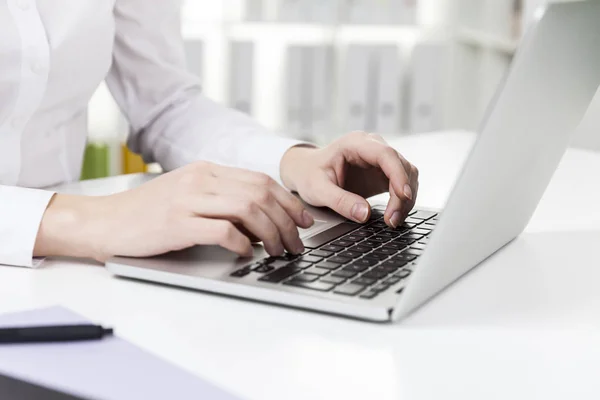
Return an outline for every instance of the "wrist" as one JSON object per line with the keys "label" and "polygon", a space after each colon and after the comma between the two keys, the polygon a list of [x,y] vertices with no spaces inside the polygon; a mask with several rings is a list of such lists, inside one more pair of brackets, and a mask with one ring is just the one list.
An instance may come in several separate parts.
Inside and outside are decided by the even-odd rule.
{"label": "wrist", "polygon": [[56,194],[49,204],[39,228],[34,251],[34,256],[62,256],[101,259],[103,255],[101,243],[98,239],[102,219],[99,204],[103,198],[94,197],[63,195]]}
{"label": "wrist", "polygon": [[297,183],[307,164],[307,160],[319,147],[308,145],[299,145],[291,148],[286,152],[282,158],[280,166],[280,172],[281,180],[285,187],[292,191],[297,191]]}

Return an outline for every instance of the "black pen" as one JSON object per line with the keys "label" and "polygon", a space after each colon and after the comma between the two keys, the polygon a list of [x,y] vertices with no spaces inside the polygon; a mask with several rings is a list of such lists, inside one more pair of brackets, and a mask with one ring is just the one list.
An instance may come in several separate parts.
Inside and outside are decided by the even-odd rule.
{"label": "black pen", "polygon": [[0,344],[33,343],[64,342],[78,341],[99,340],[107,336],[113,335],[113,329],[95,325],[65,325],[61,326],[20,327],[0,329]]}

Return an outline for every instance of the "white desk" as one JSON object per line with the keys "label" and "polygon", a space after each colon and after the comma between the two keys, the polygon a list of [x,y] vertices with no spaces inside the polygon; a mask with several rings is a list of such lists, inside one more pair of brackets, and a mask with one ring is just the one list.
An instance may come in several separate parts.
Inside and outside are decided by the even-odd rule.
{"label": "white desk", "polygon": [[[16,310],[59,303],[97,321],[114,325],[120,335],[247,399],[381,399],[565,399],[600,399],[600,267],[600,155],[579,150],[569,150],[525,235],[398,325],[378,325],[193,292],[112,278],[101,266],[83,262],[52,260],[38,271],[0,266],[0,311]],[[427,206],[442,206],[474,137],[464,133],[448,133],[401,139],[396,144],[422,171],[420,203]]]}

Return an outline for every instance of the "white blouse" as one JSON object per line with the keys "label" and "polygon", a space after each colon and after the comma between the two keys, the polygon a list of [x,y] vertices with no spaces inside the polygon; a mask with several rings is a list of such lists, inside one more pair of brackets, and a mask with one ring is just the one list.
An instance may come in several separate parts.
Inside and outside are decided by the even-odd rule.
{"label": "white blouse", "polygon": [[87,105],[96,88],[105,78],[113,95],[131,124],[128,146],[141,154],[147,162],[159,162],[165,170],[171,170],[198,159],[264,172],[279,180],[279,163],[285,151],[299,142],[275,136],[247,116],[219,105],[202,96],[199,82],[186,70],[182,38],[180,32],[180,0],[4,0],[0,5],[0,264],[24,266],[33,266],[32,253],[40,222],[52,193],[39,188],[79,179],[87,133]]}

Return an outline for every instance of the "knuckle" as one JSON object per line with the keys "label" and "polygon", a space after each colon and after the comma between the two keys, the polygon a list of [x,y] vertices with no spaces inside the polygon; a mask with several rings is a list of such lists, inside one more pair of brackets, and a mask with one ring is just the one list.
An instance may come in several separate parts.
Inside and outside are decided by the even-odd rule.
{"label": "knuckle", "polygon": [[271,187],[274,182],[274,181],[271,177],[266,174],[262,173],[257,173],[256,176],[257,183],[262,186]]}
{"label": "knuckle", "polygon": [[258,204],[255,202],[251,200],[246,200],[241,202],[241,213],[242,215],[246,214],[250,215],[254,215],[258,212],[259,208]]}
{"label": "knuckle", "polygon": [[257,192],[256,197],[256,201],[261,204],[271,204],[274,200],[274,198],[271,192],[267,190],[261,190]]}
{"label": "knuckle", "polygon": [[411,172],[413,176],[417,179],[419,178],[420,171],[419,170],[416,166],[413,165],[411,168]]}

